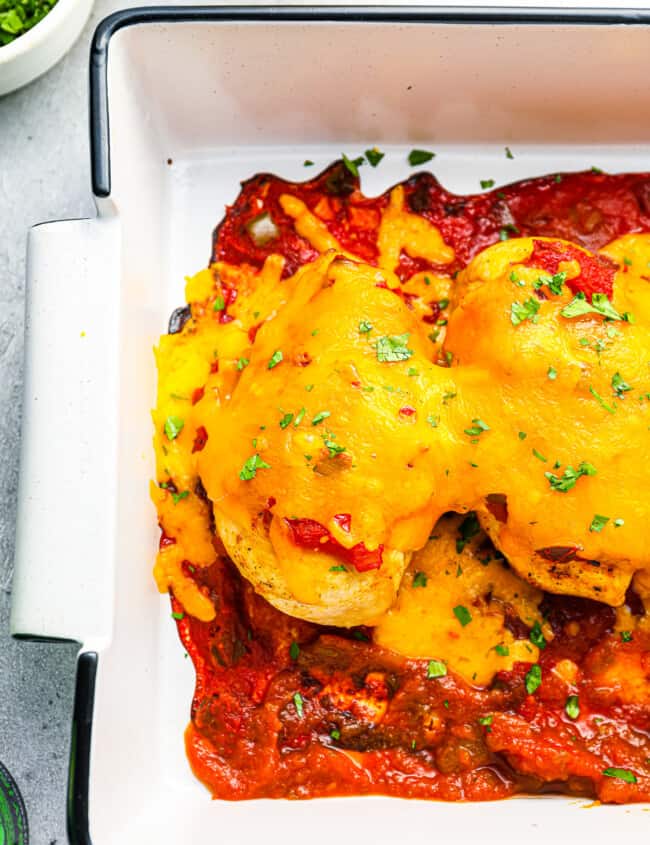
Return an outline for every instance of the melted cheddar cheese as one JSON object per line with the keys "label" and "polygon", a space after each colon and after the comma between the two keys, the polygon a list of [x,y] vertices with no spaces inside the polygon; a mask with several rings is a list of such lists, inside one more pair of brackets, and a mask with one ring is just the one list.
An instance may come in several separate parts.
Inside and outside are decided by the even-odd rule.
{"label": "melted cheddar cheese", "polygon": [[[270,602],[293,615],[337,625],[376,624],[378,642],[410,656],[445,655],[461,674],[483,680],[516,659],[535,659],[504,628],[503,606],[509,604],[528,624],[539,619],[537,587],[621,604],[631,578],[645,585],[650,552],[646,526],[650,416],[648,236],[626,236],[602,251],[619,265],[611,306],[635,319],[607,320],[595,312],[567,319],[561,312],[575,299],[564,284],[557,295],[542,284],[544,299],[535,298],[543,271],[532,263],[533,239],[510,240],[483,251],[461,275],[455,293],[445,274],[417,274],[404,287],[417,294],[432,286],[439,298],[454,297],[444,346],[452,367],[436,365],[442,335],[434,336],[420,319],[427,309],[417,301],[410,309],[390,288],[398,284],[394,271],[401,251],[444,265],[455,258],[436,228],[406,211],[398,188],[394,190],[380,226],[378,268],[361,265],[343,250],[316,215],[295,197],[283,196],[281,206],[323,257],[281,282],[283,258],[271,255],[261,271],[219,263],[187,281],[192,318],[178,334],[163,337],[156,353],[159,372],[158,399],[154,417],[158,484],[151,490],[165,535],[154,571],[160,590],[171,589],[189,614],[208,620],[215,614],[211,603],[183,573],[183,566],[208,566],[216,555],[210,525],[210,504],[196,491],[199,481],[209,496],[220,537],[242,572]],[[454,524],[442,521],[438,541],[426,542],[442,513],[475,509],[485,529],[520,577],[498,564],[482,567],[470,545],[460,565],[466,577],[448,575]],[[297,548],[286,525],[294,518],[318,521],[342,548],[383,549],[383,565],[370,573],[339,566],[335,555]],[[450,627],[449,608],[473,606],[472,635]],[[232,287],[239,291],[226,323],[220,320],[221,304]],[[502,643],[511,657],[476,647],[476,638]],[[579,275],[580,263],[567,261],[561,268],[566,280]],[[413,588],[416,573],[425,572],[428,589]],[[577,550],[571,560],[557,559],[559,547]],[[498,519],[489,501],[496,497],[504,507]],[[168,429],[169,418],[182,422],[180,430]],[[335,517],[351,516],[346,530]],[[629,622],[621,610],[619,628]]]}

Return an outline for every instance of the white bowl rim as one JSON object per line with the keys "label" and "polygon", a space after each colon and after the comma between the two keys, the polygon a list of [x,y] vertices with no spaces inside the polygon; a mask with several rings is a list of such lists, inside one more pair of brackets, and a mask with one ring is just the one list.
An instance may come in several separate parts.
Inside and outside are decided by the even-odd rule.
{"label": "white bowl rim", "polygon": [[24,34],[19,36],[10,43],[0,47],[0,66],[42,44],[57,27],[65,20],[67,11],[80,2],[90,2],[90,0],[57,0],[56,4],[41,21]]}

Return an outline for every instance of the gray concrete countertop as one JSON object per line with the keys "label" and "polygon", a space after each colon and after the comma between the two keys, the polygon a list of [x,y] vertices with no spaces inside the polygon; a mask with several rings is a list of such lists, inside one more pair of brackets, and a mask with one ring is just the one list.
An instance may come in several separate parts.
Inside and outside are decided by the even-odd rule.
{"label": "gray concrete countertop", "polygon": [[[117,8],[141,4],[116,0],[96,0],[89,23],[72,51],[46,75],[25,88],[0,99],[0,488],[2,495],[0,513],[0,759],[13,774],[26,802],[32,844],[37,845],[64,845],[67,841],[65,829],[65,807],[76,650],[74,644],[39,644],[13,641],[7,633],[13,563],[14,528],[21,416],[25,243],[28,227],[47,220],[93,216],[94,208],[90,189],[87,130],[87,62],[90,39],[98,21]],[[601,0],[574,0],[571,6],[648,7],[649,0],[634,4]],[[502,0],[498,5],[562,6],[560,2]],[[449,0],[443,5],[493,5],[492,0]],[[417,0],[411,5],[427,5],[426,0]]]}

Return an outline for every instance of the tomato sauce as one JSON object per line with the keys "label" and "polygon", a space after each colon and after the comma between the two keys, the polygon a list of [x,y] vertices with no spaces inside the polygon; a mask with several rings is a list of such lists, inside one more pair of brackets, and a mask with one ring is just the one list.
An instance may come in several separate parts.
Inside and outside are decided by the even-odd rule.
{"label": "tomato sauce", "polygon": [[[542,606],[556,636],[539,652],[539,677],[531,679],[531,663],[516,663],[512,671],[498,673],[487,687],[476,686],[428,661],[403,658],[373,644],[371,628],[342,630],[315,625],[284,615],[266,603],[238,573],[215,537],[218,560],[210,568],[187,566],[185,570],[215,606],[216,618],[208,623],[183,614],[181,605],[172,597],[180,637],[196,668],[196,688],[185,742],[192,769],[218,799],[236,799],[372,794],[447,800],[494,800],[520,793],[557,792],[618,803],[650,800],[650,636],[637,632],[626,637],[614,631],[615,612],[608,606],[584,599],[546,595]],[[456,196],[443,189],[431,174],[416,174],[403,184],[409,209],[434,223],[457,254],[449,273],[462,268],[479,251],[509,234],[563,238],[595,250],[624,233],[650,230],[650,176],[588,172],[537,178],[475,196]],[[368,199],[360,193],[358,180],[339,162],[309,182],[294,185],[264,173],[249,180],[215,232],[212,259],[260,267],[271,252],[285,256],[285,277],[318,256],[312,246],[297,234],[278,201],[283,192],[300,197],[325,223],[341,244],[370,262],[377,259],[377,229],[389,195]],[[611,293],[612,267],[606,262],[584,262],[576,290]],[[300,546],[337,542],[319,523],[290,525]],[[269,214],[278,233],[271,243],[253,243],[249,226],[260,214]],[[561,254],[554,245],[537,244],[541,265],[553,275],[560,263],[578,256]],[[404,256],[398,272],[402,280],[429,266]],[[632,617],[645,613],[641,601],[630,591],[627,606]],[[516,637],[528,638],[531,632],[516,618]],[[363,548],[355,567],[368,567]],[[568,554],[572,549],[547,549],[548,554]]]}

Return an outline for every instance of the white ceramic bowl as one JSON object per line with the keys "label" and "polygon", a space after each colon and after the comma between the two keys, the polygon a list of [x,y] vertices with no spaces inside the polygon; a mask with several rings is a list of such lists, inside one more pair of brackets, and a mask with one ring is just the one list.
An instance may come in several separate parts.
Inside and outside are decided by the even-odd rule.
{"label": "white ceramic bowl", "polygon": [[22,87],[48,70],[61,59],[77,39],[89,16],[93,5],[93,0],[59,0],[52,10],[33,28],[5,46],[0,46],[0,96]]}

